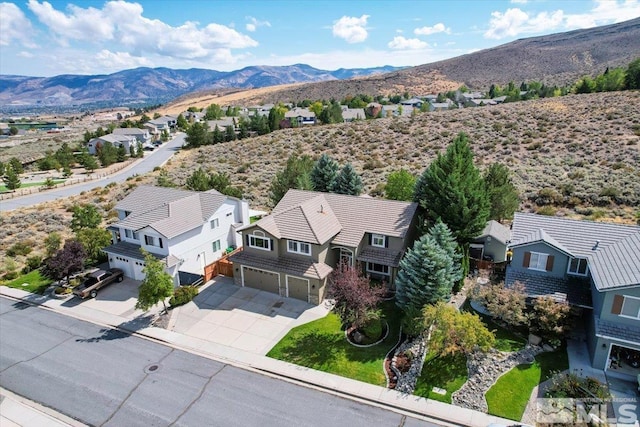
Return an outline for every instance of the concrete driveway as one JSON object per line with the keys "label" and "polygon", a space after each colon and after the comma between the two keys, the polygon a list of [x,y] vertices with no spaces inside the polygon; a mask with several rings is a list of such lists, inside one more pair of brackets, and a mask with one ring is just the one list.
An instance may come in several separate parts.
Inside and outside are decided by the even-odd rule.
{"label": "concrete driveway", "polygon": [[294,326],[323,317],[328,313],[328,307],[324,305],[316,306],[297,300],[250,288],[234,286],[232,278],[219,276],[201,288],[199,295],[192,302],[172,310],[172,319],[169,330],[256,354],[264,355]]}
{"label": "concrete driveway", "polygon": [[79,299],[81,298],[74,296],[61,303],[63,307],[74,307],[80,305],[87,308],[101,311],[107,313],[129,318],[139,315],[144,315],[143,311],[134,308],[137,301],[138,293],[138,288],[141,282],[130,278],[125,277],[122,282],[115,282],[100,290],[96,298]]}

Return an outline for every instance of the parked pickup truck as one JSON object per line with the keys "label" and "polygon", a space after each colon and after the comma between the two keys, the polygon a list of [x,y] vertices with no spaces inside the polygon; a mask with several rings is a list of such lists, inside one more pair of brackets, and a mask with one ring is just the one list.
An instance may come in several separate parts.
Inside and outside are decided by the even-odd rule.
{"label": "parked pickup truck", "polygon": [[121,282],[123,279],[124,275],[122,270],[114,268],[109,270],[98,270],[89,274],[87,278],[83,282],[73,290],[73,294],[83,299],[88,297],[95,298],[97,295],[99,290],[108,285],[116,281]]}

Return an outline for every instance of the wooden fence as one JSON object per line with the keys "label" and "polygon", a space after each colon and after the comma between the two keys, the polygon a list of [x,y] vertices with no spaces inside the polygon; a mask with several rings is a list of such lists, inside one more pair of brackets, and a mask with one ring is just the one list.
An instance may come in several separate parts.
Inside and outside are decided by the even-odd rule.
{"label": "wooden fence", "polygon": [[223,275],[229,277],[233,277],[233,264],[228,258],[232,255],[242,250],[242,247],[224,255],[214,263],[205,266],[204,271],[204,283],[219,275]]}

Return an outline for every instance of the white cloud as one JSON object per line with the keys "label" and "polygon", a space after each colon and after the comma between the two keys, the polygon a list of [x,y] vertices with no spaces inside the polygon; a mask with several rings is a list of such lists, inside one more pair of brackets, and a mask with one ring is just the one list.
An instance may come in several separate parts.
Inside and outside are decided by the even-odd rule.
{"label": "white cloud", "polygon": [[367,29],[365,28],[369,15],[362,15],[360,18],[344,16],[335,22],[332,28],[333,34],[336,37],[342,38],[349,43],[359,43],[364,41],[367,39],[368,35]]}
{"label": "white cloud", "polygon": [[32,58],[36,56],[32,53],[27,51],[20,51],[17,55],[18,57],[25,58]]}
{"label": "white cloud", "polygon": [[528,3],[528,0],[511,0],[510,2],[514,4],[524,4]]}
{"label": "white cloud", "polygon": [[250,32],[254,32],[258,29],[256,28],[263,26],[267,27],[271,27],[271,25],[269,21],[260,21],[252,16],[248,16],[244,18],[249,21],[245,26],[246,30]]}
{"label": "white cloud", "polygon": [[640,16],[640,2],[636,0],[597,0],[594,7],[590,11],[580,14],[567,14],[562,10],[540,12],[534,15],[517,8],[509,8],[504,12],[496,11],[492,12],[489,27],[484,34],[484,38],[499,39],[510,37],[515,37],[521,34],[532,34],[553,31],[563,31],[580,28],[585,28],[625,21]]}
{"label": "white cloud", "polygon": [[133,56],[127,52],[114,52],[104,49],[95,55],[96,62],[103,68],[107,70],[117,70],[140,67],[141,66],[153,66],[153,62],[144,57],[137,57]]}
{"label": "white cloud", "polygon": [[29,39],[29,34],[32,34],[32,28],[31,23],[17,5],[4,2],[0,4],[0,14],[2,22],[2,28],[0,32],[0,46],[9,46],[13,40],[17,40],[25,46],[31,48],[35,47],[34,43]]}
{"label": "white cloud", "polygon": [[110,47],[117,43],[130,52],[131,58],[152,55],[156,55],[187,59],[202,58],[213,58],[234,62],[230,49],[242,49],[258,46],[257,42],[250,37],[224,25],[212,23],[202,27],[197,23],[188,21],[181,25],[174,27],[156,19],[150,19],[143,16],[143,9],[140,4],[123,1],[108,1],[101,10],[91,7],[85,8],[69,5],[65,12],[54,9],[48,2],[40,3],[36,0],[29,0],[28,7],[59,41],[64,46],[71,40],[90,42],[99,45],[108,42]]}
{"label": "white cloud", "polygon": [[442,32],[445,32],[446,34],[450,34],[451,32],[450,28],[444,27],[446,26],[442,23],[438,23],[433,26],[429,27],[430,26],[426,26],[419,28],[414,29],[414,34],[419,35],[430,35]]}
{"label": "white cloud", "polygon": [[393,40],[388,43],[388,47],[392,49],[401,50],[407,50],[424,49],[429,45],[425,42],[416,38],[409,39],[402,36],[395,36]]}

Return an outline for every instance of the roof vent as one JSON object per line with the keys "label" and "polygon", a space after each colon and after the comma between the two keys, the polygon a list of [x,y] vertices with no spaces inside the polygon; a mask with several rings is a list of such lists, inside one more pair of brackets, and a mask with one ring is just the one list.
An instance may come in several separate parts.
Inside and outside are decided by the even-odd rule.
{"label": "roof vent", "polygon": [[600,241],[598,240],[596,240],[595,244],[592,249],[595,250],[597,250],[599,246]]}
{"label": "roof vent", "polygon": [[320,213],[324,213],[323,205],[321,203],[320,208]]}

